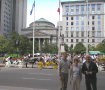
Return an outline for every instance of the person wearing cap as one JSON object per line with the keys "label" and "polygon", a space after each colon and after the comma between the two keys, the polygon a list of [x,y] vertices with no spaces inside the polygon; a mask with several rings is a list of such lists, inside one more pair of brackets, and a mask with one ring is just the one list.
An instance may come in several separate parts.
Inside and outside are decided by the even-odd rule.
{"label": "person wearing cap", "polygon": [[58,67],[59,71],[59,74],[61,86],[60,90],[67,90],[68,76],[70,67],[70,63],[68,59],[67,61],[67,56],[69,55],[65,52],[62,53],[62,58],[60,60],[59,65],[59,69]]}
{"label": "person wearing cap", "polygon": [[92,63],[91,56],[90,55],[86,55],[85,59],[87,60],[83,63],[82,70],[82,72],[85,76],[86,90],[97,90],[97,86],[96,83],[97,85],[97,80],[96,73],[98,72],[98,68],[96,64],[93,62]]}

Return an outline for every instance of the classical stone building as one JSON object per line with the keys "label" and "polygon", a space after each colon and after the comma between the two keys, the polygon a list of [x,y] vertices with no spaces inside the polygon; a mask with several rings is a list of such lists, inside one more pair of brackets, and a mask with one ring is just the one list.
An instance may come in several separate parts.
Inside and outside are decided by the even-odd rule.
{"label": "classical stone building", "polygon": [[[55,25],[47,20],[43,18],[38,19],[40,20],[36,20],[36,21],[31,23],[28,28],[26,28],[22,29],[22,33],[21,34],[28,37],[30,40],[33,40],[33,30],[34,28],[34,33],[35,37],[34,35],[35,40],[39,42],[39,50],[41,50],[41,44],[42,46],[45,42],[46,41],[53,44],[57,44],[57,28],[55,28]],[[33,27],[34,26],[36,27]]]}
{"label": "classical stone building", "polygon": [[[69,46],[74,47],[78,42],[82,42],[85,46],[90,45],[95,46],[99,43],[102,42],[103,39],[105,39],[105,0],[74,0],[75,1],[67,1],[61,2],[62,8],[62,22],[60,22],[60,28],[61,32],[64,36],[64,43],[65,43]],[[86,1],[87,1],[89,2],[87,3]]]}

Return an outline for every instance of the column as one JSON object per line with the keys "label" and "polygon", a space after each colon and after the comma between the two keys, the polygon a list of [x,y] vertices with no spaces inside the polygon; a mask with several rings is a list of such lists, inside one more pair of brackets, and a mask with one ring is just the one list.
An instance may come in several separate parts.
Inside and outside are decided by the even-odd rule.
{"label": "column", "polygon": [[41,51],[41,48],[40,37],[38,41],[39,41],[39,51]]}

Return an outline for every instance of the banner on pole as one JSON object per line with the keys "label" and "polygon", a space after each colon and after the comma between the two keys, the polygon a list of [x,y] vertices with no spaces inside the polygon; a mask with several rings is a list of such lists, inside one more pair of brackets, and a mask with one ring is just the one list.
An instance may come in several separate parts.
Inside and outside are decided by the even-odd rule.
{"label": "banner on pole", "polygon": [[30,12],[30,15],[32,15],[33,10],[35,7],[35,0],[32,6],[32,8]]}

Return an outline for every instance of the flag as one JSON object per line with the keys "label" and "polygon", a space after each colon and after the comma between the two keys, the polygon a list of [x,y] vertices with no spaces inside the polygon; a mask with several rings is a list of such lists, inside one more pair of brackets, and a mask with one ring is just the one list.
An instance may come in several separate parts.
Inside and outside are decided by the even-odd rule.
{"label": "flag", "polygon": [[59,1],[59,7],[57,11],[57,13],[58,11],[60,16],[60,0]]}
{"label": "flag", "polygon": [[60,8],[58,8],[57,13],[58,11],[60,15]]}
{"label": "flag", "polygon": [[30,12],[30,15],[32,15],[33,10],[35,6],[35,0],[32,6],[32,8]]}

